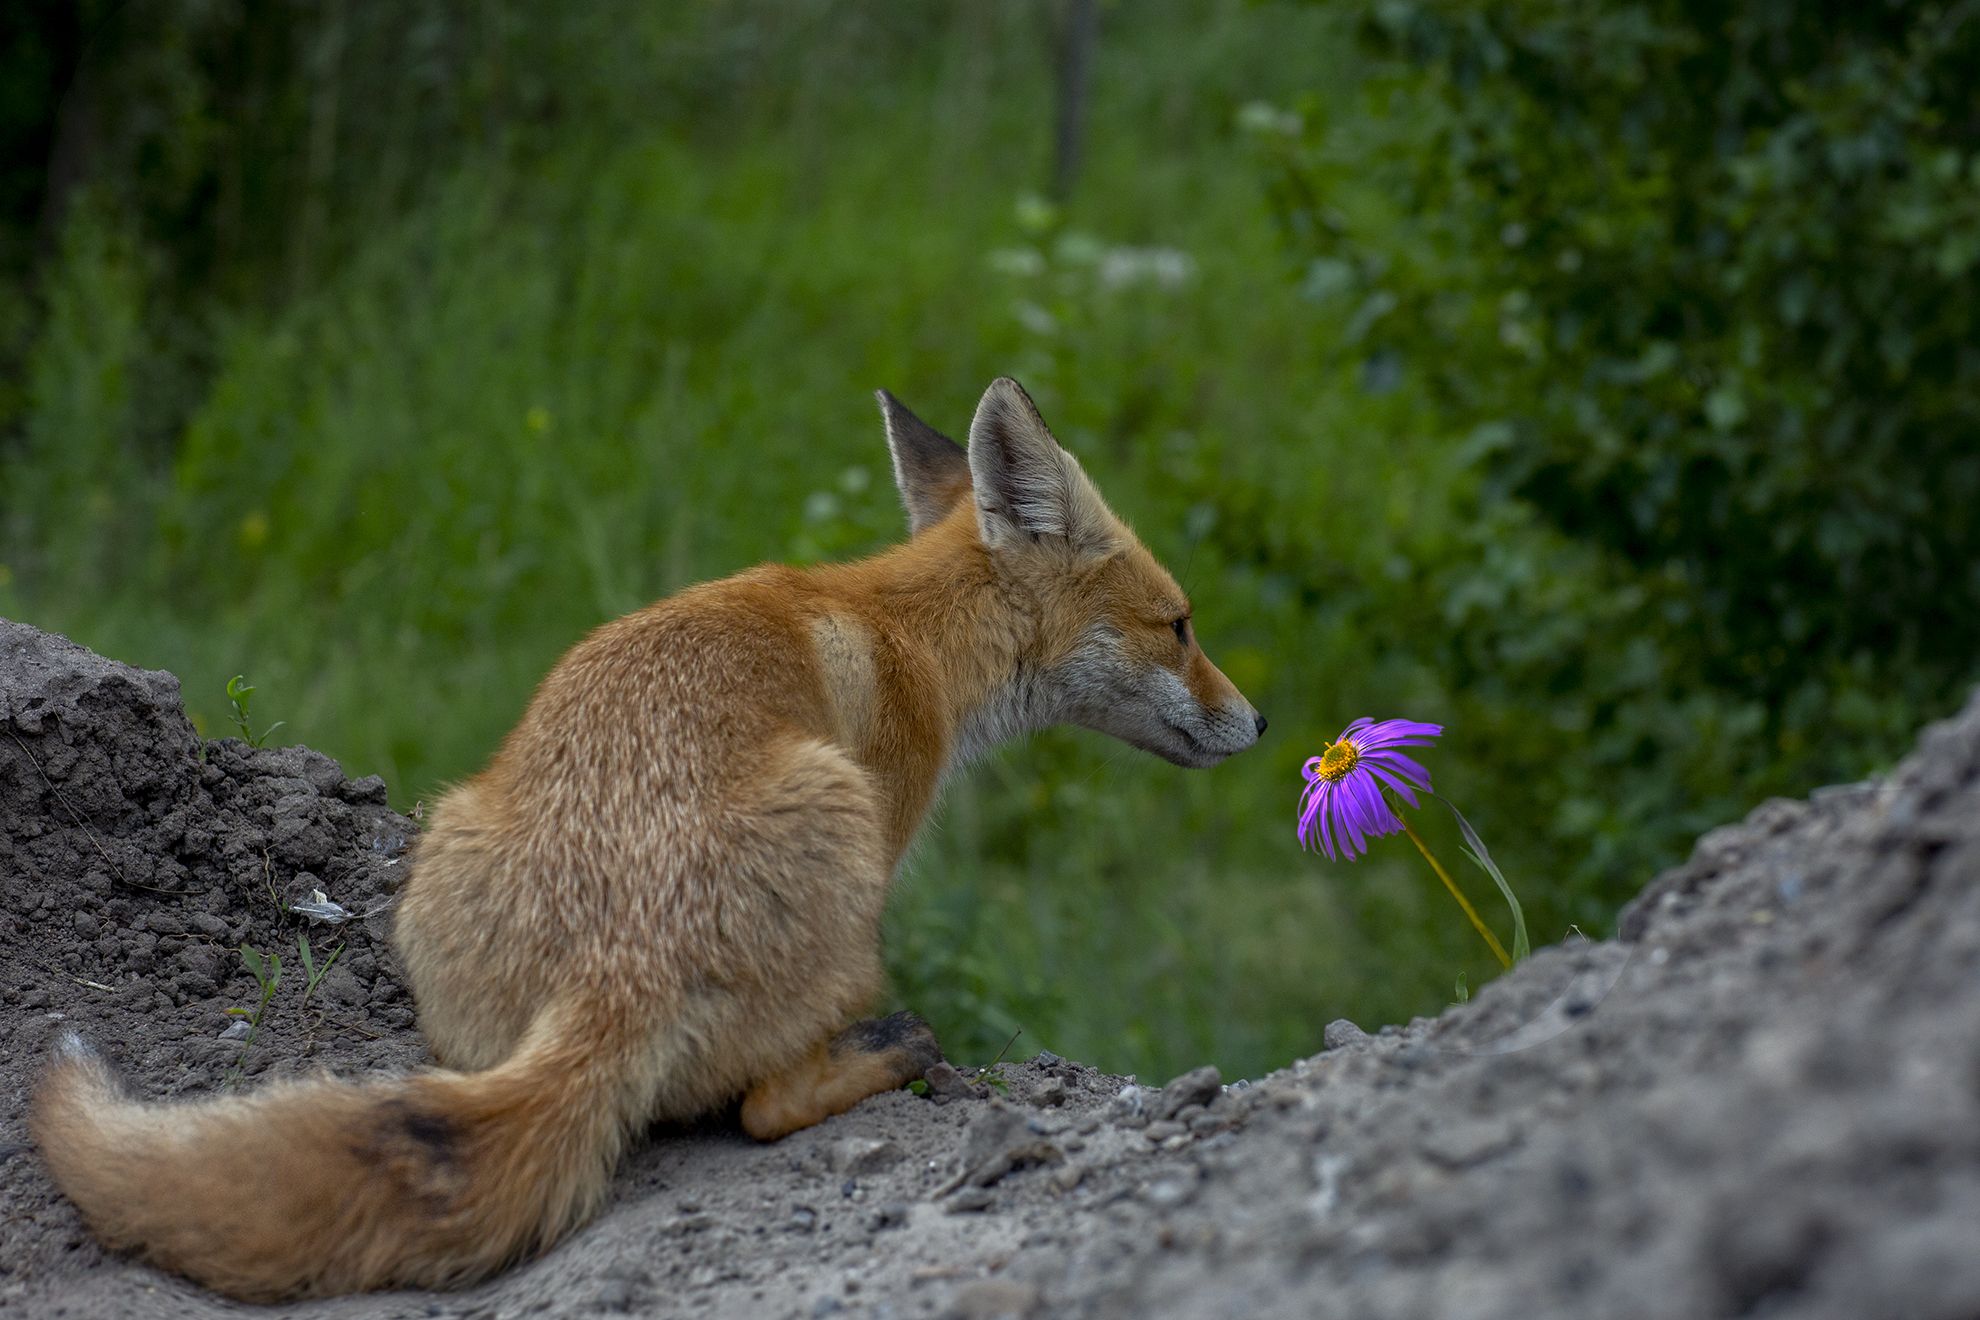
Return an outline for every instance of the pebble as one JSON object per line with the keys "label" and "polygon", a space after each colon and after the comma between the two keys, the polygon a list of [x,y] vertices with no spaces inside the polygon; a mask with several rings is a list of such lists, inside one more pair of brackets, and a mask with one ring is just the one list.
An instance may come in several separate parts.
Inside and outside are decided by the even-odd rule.
{"label": "pebble", "polygon": [[1328,1022],[1323,1033],[1323,1043],[1326,1050],[1339,1049],[1366,1041],[1370,1036],[1351,1020],[1343,1018]]}
{"label": "pebble", "polygon": [[949,1062],[939,1061],[928,1069],[924,1076],[930,1095],[942,1100],[974,1098],[979,1094]]}
{"label": "pebble", "polygon": [[1192,1168],[1184,1172],[1178,1172],[1155,1179],[1142,1190],[1141,1196],[1145,1202],[1160,1210],[1174,1209],[1186,1203],[1194,1197],[1200,1177]]}
{"label": "pebble", "polygon": [[827,1150],[828,1163],[835,1172],[848,1175],[863,1176],[879,1172],[898,1163],[902,1157],[901,1149],[892,1141],[865,1137],[848,1137],[832,1143]]}
{"label": "pebble", "polygon": [[1221,1074],[1215,1066],[1206,1065],[1179,1076],[1163,1087],[1153,1107],[1153,1117],[1158,1120],[1173,1119],[1191,1105],[1206,1106],[1221,1094],[1222,1084]]}
{"label": "pebble", "polygon": [[945,1320],[1022,1320],[1036,1313],[1040,1302],[1040,1293],[1036,1286],[1011,1280],[990,1279],[972,1282],[958,1289],[943,1314]]}
{"label": "pebble", "polygon": [[225,921],[212,913],[204,912],[196,912],[189,915],[186,920],[189,928],[209,937],[217,939],[225,938],[229,933],[229,927]]}
{"label": "pebble", "polygon": [[1171,1120],[1161,1120],[1148,1125],[1143,1132],[1145,1139],[1152,1143],[1160,1143],[1176,1136],[1184,1134],[1187,1130],[1182,1123]]}
{"label": "pebble", "polygon": [[992,1104],[972,1120],[964,1135],[960,1181],[966,1181],[977,1187],[989,1187],[1015,1169],[1026,1165],[1059,1162],[1063,1157],[1059,1148],[1045,1137],[1032,1130],[1023,1113],[999,1101]]}
{"label": "pebble", "polygon": [[992,1193],[986,1188],[978,1187],[965,1187],[954,1194],[945,1204],[945,1212],[952,1215],[984,1211],[991,1205],[994,1198]]}

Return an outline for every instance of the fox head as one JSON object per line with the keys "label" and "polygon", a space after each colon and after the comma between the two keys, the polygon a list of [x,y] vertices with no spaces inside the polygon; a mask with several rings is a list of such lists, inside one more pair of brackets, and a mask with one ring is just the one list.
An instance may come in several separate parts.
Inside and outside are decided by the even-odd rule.
{"label": "fox head", "polygon": [[928,426],[884,390],[879,393],[897,482],[913,533],[968,517],[1009,610],[1015,673],[962,729],[963,756],[1004,739],[1053,724],[1070,723],[1103,733],[1185,767],[1208,767],[1257,743],[1267,721],[1208,658],[1197,641],[1189,601],[1173,578],[1108,507],[1075,458],[1058,444],[1025,391],[1013,379],[999,378],[985,392],[970,425],[967,450]]}

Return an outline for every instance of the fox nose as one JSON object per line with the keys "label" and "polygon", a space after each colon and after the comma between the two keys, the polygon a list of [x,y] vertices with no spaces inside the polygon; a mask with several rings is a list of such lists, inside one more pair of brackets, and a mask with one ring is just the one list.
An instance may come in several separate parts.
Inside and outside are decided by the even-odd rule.
{"label": "fox nose", "polygon": [[1261,713],[1254,713],[1254,725],[1256,734],[1262,736],[1266,730],[1268,723],[1267,718]]}

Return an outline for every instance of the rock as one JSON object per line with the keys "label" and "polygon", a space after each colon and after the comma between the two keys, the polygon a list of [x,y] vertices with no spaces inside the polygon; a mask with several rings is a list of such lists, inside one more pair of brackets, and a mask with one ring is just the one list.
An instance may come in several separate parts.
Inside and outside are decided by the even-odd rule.
{"label": "rock", "polygon": [[1130,1127],[1144,1126],[1149,1120],[1147,1097],[1149,1092],[1144,1088],[1129,1082],[1109,1102],[1106,1108],[1106,1116],[1119,1126]]}
{"label": "rock", "polygon": [[941,1101],[977,1098],[982,1093],[964,1079],[953,1065],[944,1060],[929,1067],[922,1078],[927,1084],[929,1095]]}
{"label": "rock", "polygon": [[1063,1152],[1047,1138],[1031,1131],[1024,1113],[1000,1101],[995,1101],[972,1121],[965,1134],[962,1155],[962,1170],[950,1184],[950,1189],[966,1184],[979,1188],[991,1186],[1017,1168],[1032,1164],[1057,1163],[1063,1160]]}
{"label": "rock", "polygon": [[1193,1199],[1201,1179],[1201,1173],[1193,1166],[1185,1164],[1179,1168],[1167,1172],[1150,1181],[1142,1190],[1140,1199],[1160,1211],[1168,1211],[1180,1207]]}
{"label": "rock", "polygon": [[1037,1312],[1041,1298],[1036,1286],[1012,1280],[991,1279],[972,1282],[963,1286],[952,1296],[946,1309],[941,1313],[945,1320],[1025,1320]]}
{"label": "rock", "polygon": [[1506,1150],[1516,1143],[1517,1137],[1511,1124],[1498,1121],[1461,1118],[1439,1123],[1424,1137],[1421,1148],[1428,1158],[1445,1168],[1458,1169],[1478,1164]]}
{"label": "rock", "polygon": [[355,1008],[366,1003],[370,993],[351,968],[344,966],[341,959],[323,977],[316,992],[317,999],[349,1008]]}
{"label": "rock", "polygon": [[354,780],[344,781],[338,789],[338,794],[348,802],[367,804],[384,805],[388,799],[388,786],[380,776],[373,774]]}
{"label": "rock", "polygon": [[911,1208],[908,1204],[900,1202],[890,1202],[880,1206],[868,1217],[867,1224],[869,1229],[876,1232],[899,1228],[907,1223],[911,1215]]}
{"label": "rock", "polygon": [[945,1212],[949,1214],[959,1214],[979,1212],[988,1208],[993,1202],[993,1194],[985,1187],[965,1187],[949,1198],[945,1204]]}
{"label": "rock", "polygon": [[1172,1119],[1190,1105],[1207,1105],[1221,1095],[1221,1074],[1216,1067],[1206,1065],[1179,1076],[1163,1087],[1150,1111],[1153,1119],[1157,1121]]}
{"label": "rock", "polygon": [[1357,1025],[1346,1018],[1330,1021],[1323,1030],[1323,1046],[1329,1050],[1340,1049],[1367,1041],[1370,1036]]}
{"label": "rock", "polygon": [[189,929],[212,939],[223,940],[227,937],[229,929],[225,920],[211,912],[196,912],[187,915],[186,921]]}
{"label": "rock", "polygon": [[896,1144],[888,1140],[862,1137],[847,1137],[832,1143],[827,1149],[827,1161],[830,1168],[841,1174],[855,1176],[869,1175],[893,1166],[901,1160],[901,1152]]}

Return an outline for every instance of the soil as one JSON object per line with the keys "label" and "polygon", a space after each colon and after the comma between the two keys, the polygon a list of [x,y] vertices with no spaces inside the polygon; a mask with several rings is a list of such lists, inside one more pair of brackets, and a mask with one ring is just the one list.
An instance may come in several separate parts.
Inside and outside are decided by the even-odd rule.
{"label": "soil", "polygon": [[[1203,1069],[1155,1089],[1047,1054],[985,1074],[938,1068],[926,1097],[897,1091],[772,1146],[752,1144],[728,1122],[655,1132],[623,1166],[606,1213],[542,1258],[461,1293],[396,1292],[266,1309],[295,1317],[822,1316],[1891,1317],[1973,1320],[1980,1310],[1980,700],[1881,780],[1762,805],[1743,822],[1706,834],[1688,863],[1655,879],[1623,913],[1619,939],[1546,947],[1462,1007],[1370,1034],[1343,1020],[1315,1030],[1319,1052],[1263,1079],[1228,1083]],[[183,716],[173,676],[132,669],[25,626],[0,621],[0,1261],[0,1312],[26,1317],[237,1316],[242,1308],[95,1246],[28,1146],[21,1113],[49,1038],[71,1026],[107,1051],[142,1095],[189,1098],[299,1070],[416,1068],[426,1059],[389,944],[390,911],[415,825],[387,808],[384,787],[308,750],[201,741]],[[283,954],[280,985],[251,1044],[230,1012],[261,998],[237,946]],[[341,924],[307,921],[286,908],[320,890],[351,915]],[[342,951],[306,1001],[297,940],[307,934],[317,962]]]}

